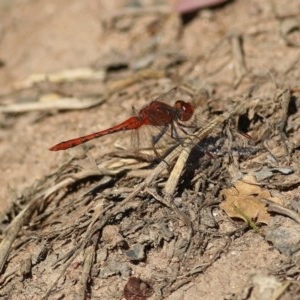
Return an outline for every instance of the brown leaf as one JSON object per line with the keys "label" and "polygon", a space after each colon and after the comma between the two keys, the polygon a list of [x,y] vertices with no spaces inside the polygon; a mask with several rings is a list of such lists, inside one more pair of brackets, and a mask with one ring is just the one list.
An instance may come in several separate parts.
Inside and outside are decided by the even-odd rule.
{"label": "brown leaf", "polygon": [[234,218],[239,218],[244,220],[247,222],[252,219],[258,223],[263,223],[268,224],[270,219],[270,215],[267,211],[266,205],[264,200],[269,200],[273,202],[278,202],[277,198],[271,196],[271,195],[267,189],[262,189],[257,183],[255,177],[251,175],[246,175],[243,179],[236,182],[234,187],[223,190],[222,194],[226,200],[219,205],[226,213],[229,217]]}

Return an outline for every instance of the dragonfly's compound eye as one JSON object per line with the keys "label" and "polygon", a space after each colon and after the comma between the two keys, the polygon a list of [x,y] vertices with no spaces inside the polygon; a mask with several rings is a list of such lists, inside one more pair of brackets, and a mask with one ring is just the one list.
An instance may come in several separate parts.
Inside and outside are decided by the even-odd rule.
{"label": "dragonfly's compound eye", "polygon": [[181,101],[183,100],[177,100],[174,106],[178,113],[178,119],[181,121],[187,121],[192,117],[194,110],[194,108],[192,104],[187,102]]}

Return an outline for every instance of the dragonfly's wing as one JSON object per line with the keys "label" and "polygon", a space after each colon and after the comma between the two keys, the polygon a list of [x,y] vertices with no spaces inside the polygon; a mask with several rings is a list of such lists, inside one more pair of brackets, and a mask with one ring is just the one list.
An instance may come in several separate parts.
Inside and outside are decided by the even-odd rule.
{"label": "dragonfly's wing", "polygon": [[172,104],[174,102],[176,94],[177,94],[178,88],[179,87],[175,87],[165,93],[158,96],[154,101],[160,101],[165,102],[169,104]]}
{"label": "dragonfly's wing", "polygon": [[172,140],[171,135],[169,128],[169,126],[154,126],[151,125],[147,126],[143,126],[137,130],[133,130],[132,132],[131,139],[132,146],[136,149],[143,149],[141,150],[149,149],[153,150],[153,144],[154,142],[156,148],[164,148],[169,145]]}

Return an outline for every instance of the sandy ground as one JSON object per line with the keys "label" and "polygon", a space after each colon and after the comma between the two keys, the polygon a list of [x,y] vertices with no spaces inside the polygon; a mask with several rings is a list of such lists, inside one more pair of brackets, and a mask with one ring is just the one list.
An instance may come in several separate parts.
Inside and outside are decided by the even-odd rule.
{"label": "sandy ground", "polygon": [[[0,4],[0,142],[1,187],[0,192],[1,240],[8,238],[5,231],[27,204],[43,195],[43,204],[37,204],[19,229],[7,251],[0,279],[0,295],[5,299],[54,299],[132,299],[214,299],[299,299],[298,266],[300,245],[299,228],[299,115],[300,1],[271,1],[247,0],[231,1],[219,7],[203,9],[184,17],[174,10],[174,1],[108,1],[92,0],[56,1],[2,0]],[[189,215],[194,232],[189,232],[187,224],[169,207],[160,203],[153,194],[141,191],[127,212],[116,206],[141,183],[142,176],[125,173],[150,165],[147,161],[111,160],[106,155],[128,146],[131,134],[122,132],[88,143],[87,147],[51,153],[48,148],[61,141],[105,128],[125,120],[132,112],[132,107],[138,108],[175,86],[182,86],[179,97],[194,103],[203,127],[214,117],[227,112],[238,102],[253,103],[233,125],[251,136],[250,140],[235,131],[234,136],[252,149],[245,158],[236,160],[227,152],[220,155],[209,149],[198,161],[186,165],[186,172],[173,195],[181,211]],[[226,208],[219,209],[220,201],[231,200],[225,192],[246,174],[255,174],[259,191],[251,194],[281,206],[266,213],[265,201],[260,200],[258,208],[250,203],[250,210],[230,214]],[[130,276],[140,278],[149,284],[149,292],[123,293],[124,287]],[[96,229],[97,237],[83,235],[103,217],[94,220],[100,205],[107,222]],[[127,252],[134,245],[143,245],[144,256],[133,261]],[[169,176],[163,173],[152,187],[162,194],[162,186]],[[29,272],[22,271],[23,261],[30,261]],[[83,178],[76,177],[83,169],[91,172]],[[56,262],[69,251],[73,253],[68,259]],[[71,187],[64,182],[65,178],[73,178]],[[36,259],[46,249],[44,259]],[[87,257],[92,257],[86,270]],[[66,234],[67,228],[73,228],[73,232]],[[112,206],[115,211],[105,215]],[[52,187],[55,192],[45,195]],[[115,162],[116,170],[109,169]],[[212,218],[205,222],[207,213]]]}

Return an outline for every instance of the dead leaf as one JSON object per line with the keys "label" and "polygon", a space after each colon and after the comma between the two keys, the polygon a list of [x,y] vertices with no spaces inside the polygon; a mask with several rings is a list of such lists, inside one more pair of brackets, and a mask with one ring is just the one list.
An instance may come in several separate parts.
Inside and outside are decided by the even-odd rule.
{"label": "dead leaf", "polygon": [[262,223],[267,224],[270,220],[270,215],[267,211],[266,204],[264,200],[269,200],[278,203],[278,199],[271,196],[270,192],[266,189],[262,189],[257,183],[256,178],[252,175],[246,175],[243,179],[236,182],[234,187],[223,190],[222,194],[226,200],[220,204],[221,209],[223,209],[229,217],[234,218],[239,218],[244,220],[247,222],[253,220],[258,223]]}

